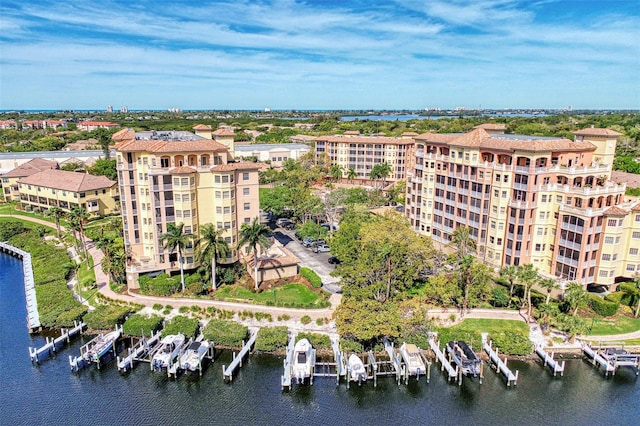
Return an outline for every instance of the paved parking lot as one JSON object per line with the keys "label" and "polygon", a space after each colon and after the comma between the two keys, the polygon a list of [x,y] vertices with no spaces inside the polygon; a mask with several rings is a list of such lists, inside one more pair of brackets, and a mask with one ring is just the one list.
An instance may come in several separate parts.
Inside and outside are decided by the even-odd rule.
{"label": "paved parking lot", "polygon": [[301,242],[295,236],[293,232],[277,227],[273,224],[271,225],[274,229],[274,236],[280,243],[301,260],[300,266],[308,267],[316,272],[322,279],[323,286],[328,292],[335,293],[340,289],[339,278],[331,276],[330,273],[335,269],[334,265],[328,263],[328,258],[332,255],[329,253],[315,253],[310,249],[303,246]]}

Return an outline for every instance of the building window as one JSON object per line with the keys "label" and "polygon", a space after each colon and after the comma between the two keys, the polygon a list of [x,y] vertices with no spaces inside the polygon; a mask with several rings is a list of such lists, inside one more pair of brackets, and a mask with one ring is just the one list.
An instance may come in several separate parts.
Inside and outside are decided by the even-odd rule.
{"label": "building window", "polygon": [[608,276],[608,272],[606,271],[600,271],[599,274],[600,277],[605,278]]}
{"label": "building window", "polygon": [[617,220],[615,219],[609,219],[607,222],[607,226],[610,227],[616,227],[617,225]]}
{"label": "building window", "polygon": [[610,261],[611,259],[611,255],[609,254],[602,254],[602,260],[605,261]]}
{"label": "building window", "polygon": [[160,161],[160,166],[164,168],[165,168],[169,167],[169,158],[161,158]]}
{"label": "building window", "polygon": [[627,265],[626,270],[629,272],[634,272],[635,270],[635,265]]}
{"label": "building window", "polygon": [[632,238],[635,239],[640,239],[640,232],[633,232],[632,234]]}
{"label": "building window", "polygon": [[250,210],[250,203],[244,203],[244,209],[245,211]]}
{"label": "building window", "polygon": [[222,214],[222,208],[221,206],[217,206],[216,209],[216,214]]}
{"label": "building window", "polygon": [[248,172],[244,172],[243,175],[243,180],[249,180],[249,174]]}
{"label": "building window", "polygon": [[497,245],[502,245],[502,238],[498,238],[497,241]]}
{"label": "building window", "polygon": [[613,244],[614,242],[614,238],[610,236],[611,237],[605,237],[605,239],[604,243],[607,244]]}
{"label": "building window", "polygon": [[250,188],[243,188],[243,195],[245,196],[249,196],[250,194]]}
{"label": "building window", "polygon": [[640,249],[637,248],[632,248],[629,250],[629,254],[632,255],[636,255],[638,254],[638,250]]}
{"label": "building window", "polygon": [[244,223],[248,224],[250,223],[250,219],[251,218],[247,217],[245,218],[244,219]]}

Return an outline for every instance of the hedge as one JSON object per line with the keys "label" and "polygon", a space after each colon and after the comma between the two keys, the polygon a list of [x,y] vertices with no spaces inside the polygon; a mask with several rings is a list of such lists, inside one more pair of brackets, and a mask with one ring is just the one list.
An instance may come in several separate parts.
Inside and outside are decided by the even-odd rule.
{"label": "hedge", "polygon": [[132,308],[125,306],[105,305],[101,305],[84,316],[84,321],[89,329],[98,330],[108,330],[113,329],[116,324],[122,323],[127,315],[132,312]]}
{"label": "hedge", "polygon": [[612,316],[616,314],[620,305],[621,304],[611,301],[605,300],[597,295],[589,294],[589,298],[588,303],[591,308],[595,312],[600,315],[605,317]]}
{"label": "hedge", "polygon": [[286,348],[288,341],[288,327],[284,326],[277,326],[275,327],[262,327],[258,332],[255,344],[255,350],[260,351],[272,351]]}
{"label": "hedge", "polygon": [[163,336],[179,334],[180,333],[184,334],[188,338],[195,337],[199,327],[199,322],[197,319],[193,319],[183,316],[178,315],[173,318],[165,324],[162,334]]}
{"label": "hedge", "polygon": [[180,276],[171,277],[166,274],[159,274],[154,278],[147,276],[139,276],[138,281],[140,286],[140,290],[142,294],[156,295],[161,296],[169,296],[175,293],[181,289]]}
{"label": "hedge", "polygon": [[495,347],[499,348],[499,351],[504,354],[515,355],[520,355],[522,356],[531,354],[533,349],[532,343],[529,338],[529,337],[522,334],[514,333],[506,333],[503,332],[491,334],[489,338],[493,341]]}
{"label": "hedge", "polygon": [[622,300],[626,293],[618,291],[613,293],[607,294],[604,298],[604,300],[615,303],[620,304],[621,304]]}
{"label": "hedge", "polygon": [[162,323],[163,319],[161,316],[154,314],[149,315],[135,314],[127,318],[127,319],[123,325],[123,332],[125,335],[136,336],[149,336],[154,332],[162,328]]}
{"label": "hedge", "polygon": [[355,340],[349,339],[341,339],[340,342],[340,349],[346,353],[354,352],[355,353],[361,353],[365,350],[364,349],[363,345],[359,342]]}
{"label": "hedge", "polygon": [[302,332],[297,334],[296,343],[301,340],[305,338],[309,340],[313,347],[317,349],[326,349],[331,348],[331,341],[329,335],[314,333]]}
{"label": "hedge", "polygon": [[321,288],[322,286],[322,281],[321,279],[316,272],[309,268],[305,267],[301,267],[300,270],[300,274],[303,278],[307,279],[312,286],[316,288]]}
{"label": "hedge", "polygon": [[241,346],[248,333],[248,327],[232,321],[216,319],[212,319],[205,327],[203,331],[204,337],[212,342],[216,345],[237,347]]}

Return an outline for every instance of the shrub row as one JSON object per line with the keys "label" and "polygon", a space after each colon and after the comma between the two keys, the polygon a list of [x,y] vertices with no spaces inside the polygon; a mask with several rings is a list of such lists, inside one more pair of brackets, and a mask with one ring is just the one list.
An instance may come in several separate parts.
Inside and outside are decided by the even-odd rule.
{"label": "shrub row", "polygon": [[166,274],[160,274],[154,278],[147,276],[140,276],[138,280],[141,293],[145,294],[163,296],[169,296],[180,290],[181,287],[180,276],[171,277]]}
{"label": "shrub row", "polygon": [[136,336],[149,336],[154,332],[162,328],[163,319],[161,316],[154,314],[149,315],[135,314],[128,317],[123,325],[123,332],[125,335]]}
{"label": "shrub row", "polygon": [[165,324],[162,332],[163,336],[179,334],[180,333],[184,334],[188,338],[195,337],[199,327],[199,320],[178,315],[173,318]]}
{"label": "shrub row", "polygon": [[68,289],[65,280],[60,280],[36,286],[36,296],[41,324],[45,327],[51,328],[68,327],[73,326],[73,321],[81,319],[83,315],[87,312],[87,307],[79,303]]}
{"label": "shrub row", "polygon": [[491,334],[489,338],[493,341],[494,345],[499,348],[501,353],[512,355],[528,355],[532,353],[533,347],[529,337],[523,334],[515,333],[507,333],[502,332]]}
{"label": "shrub row", "polygon": [[108,330],[113,329],[115,325],[123,322],[126,316],[132,312],[131,308],[126,306],[104,305],[100,305],[84,316],[84,321],[89,329],[96,330]]}
{"label": "shrub row", "polygon": [[239,347],[247,336],[248,328],[245,326],[232,321],[217,319],[212,319],[205,327],[203,331],[204,337],[217,345]]}
{"label": "shrub row", "polygon": [[322,281],[321,279],[316,272],[309,268],[305,267],[301,267],[300,270],[300,274],[303,278],[307,279],[312,286],[316,288],[321,288],[322,286]]}
{"label": "shrub row", "polygon": [[588,303],[593,311],[602,316],[608,317],[616,314],[621,303],[607,300],[590,293]]}
{"label": "shrub row", "polygon": [[261,327],[257,334],[255,345],[255,350],[262,351],[267,351],[282,350],[286,348],[288,340],[288,328],[285,326],[278,326],[274,327]]}
{"label": "shrub row", "polygon": [[327,349],[331,347],[331,343],[329,335],[314,333],[302,332],[297,335],[296,342],[305,338],[309,340],[313,347],[317,349]]}

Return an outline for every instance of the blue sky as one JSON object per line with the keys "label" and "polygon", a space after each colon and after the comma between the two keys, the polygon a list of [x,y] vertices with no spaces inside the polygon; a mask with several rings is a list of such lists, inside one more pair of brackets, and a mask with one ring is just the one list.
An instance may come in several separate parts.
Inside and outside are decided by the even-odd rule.
{"label": "blue sky", "polygon": [[387,109],[440,107],[497,108],[640,108],[640,0],[566,1],[544,0],[397,0],[315,1],[281,0],[248,1],[78,0],[74,1],[2,0],[0,7],[0,109],[104,109],[108,105],[138,109],[165,109],[173,106],[185,109]]}

